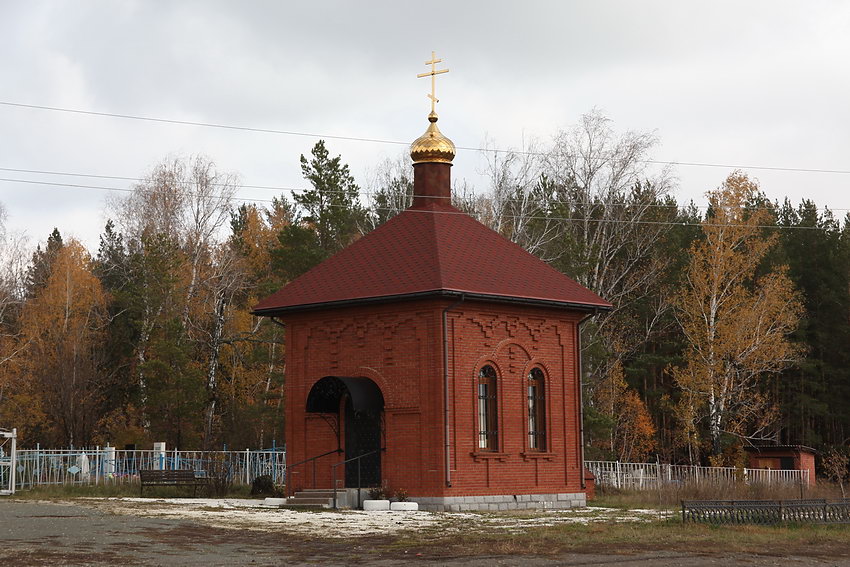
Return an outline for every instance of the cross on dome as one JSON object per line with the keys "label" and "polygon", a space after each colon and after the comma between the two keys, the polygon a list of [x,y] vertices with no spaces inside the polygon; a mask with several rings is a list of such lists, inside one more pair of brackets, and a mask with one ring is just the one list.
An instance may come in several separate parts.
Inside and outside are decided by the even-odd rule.
{"label": "cross on dome", "polygon": [[436,75],[449,72],[449,69],[437,69],[437,63],[441,63],[443,59],[438,59],[432,50],[432,58],[425,64],[431,66],[430,72],[418,74],[416,78],[431,77],[431,93],[427,95],[431,102],[431,111],[428,117],[430,124],[426,132],[411,144],[411,157],[414,164],[425,163],[444,163],[451,164],[456,152],[454,144],[442,134],[436,124],[438,119],[435,109],[435,103],[440,101],[436,96]]}
{"label": "cross on dome", "polygon": [[418,74],[416,78],[421,78],[429,76],[431,77],[431,93],[426,95],[431,101],[431,113],[435,113],[435,103],[440,101],[436,96],[436,75],[449,72],[449,69],[437,69],[436,64],[442,62],[442,59],[437,59],[436,56],[435,51],[432,51],[432,55],[431,60],[424,63],[427,65],[431,65],[431,70],[430,72]]}

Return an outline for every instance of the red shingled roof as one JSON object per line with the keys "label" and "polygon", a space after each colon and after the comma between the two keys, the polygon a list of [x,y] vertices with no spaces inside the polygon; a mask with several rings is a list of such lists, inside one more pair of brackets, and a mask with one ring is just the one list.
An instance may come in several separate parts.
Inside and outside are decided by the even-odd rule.
{"label": "red shingled roof", "polygon": [[610,304],[595,294],[472,218],[450,206],[431,203],[408,209],[264,299],[253,308],[257,314],[273,315],[278,311],[343,302],[443,292],[460,292],[475,296],[488,296],[592,308],[610,309]]}

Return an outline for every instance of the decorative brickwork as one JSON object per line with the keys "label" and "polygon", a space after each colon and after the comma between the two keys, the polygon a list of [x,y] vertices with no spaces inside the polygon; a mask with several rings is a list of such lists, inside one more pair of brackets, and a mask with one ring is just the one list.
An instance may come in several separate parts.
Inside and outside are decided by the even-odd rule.
{"label": "decorative brickwork", "polygon": [[[291,490],[350,486],[359,478],[377,479],[391,492],[401,488],[427,509],[466,509],[551,508],[583,505],[585,496],[581,446],[581,403],[577,326],[585,316],[612,307],[608,302],[450,205],[450,162],[422,162],[414,167],[414,205],[259,303],[253,312],[282,320],[287,328],[286,435]],[[533,368],[542,375],[531,391],[528,377]]]}
{"label": "decorative brickwork", "polygon": [[[328,313],[308,312],[287,317],[289,352],[287,374],[287,423],[288,457],[291,464],[344,446],[344,420],[333,416],[306,413],[305,400],[313,385],[325,376],[370,378],[380,389],[384,399],[381,480],[390,490],[405,489],[411,496],[436,498],[536,494],[582,494],[578,420],[579,394],[576,376],[575,328],[581,313],[546,310],[536,307],[498,305],[469,301],[452,306],[447,315],[448,375],[448,415],[444,414],[442,312],[452,301],[435,299],[380,306],[353,307]],[[495,451],[478,450],[476,374],[485,362],[497,369],[499,446]],[[545,379],[545,415],[546,450],[529,449],[527,377],[533,366],[542,369]],[[317,460],[315,486],[331,487],[331,464],[343,460],[342,452]],[[313,464],[294,468],[293,488],[310,488],[313,483]],[[449,454],[451,487],[446,484],[445,454]],[[449,422],[448,452],[446,446],[444,420]]]}

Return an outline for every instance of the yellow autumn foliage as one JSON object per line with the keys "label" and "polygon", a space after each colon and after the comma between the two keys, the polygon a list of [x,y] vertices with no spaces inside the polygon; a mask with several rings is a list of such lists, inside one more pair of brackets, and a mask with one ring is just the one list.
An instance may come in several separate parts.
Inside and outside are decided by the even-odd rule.
{"label": "yellow autumn foliage", "polygon": [[598,444],[607,443],[606,448],[614,452],[620,461],[631,462],[640,462],[646,460],[655,448],[655,438],[656,428],[645,405],[636,391],[629,387],[625,380],[622,365],[618,362],[597,386],[593,394],[593,403],[598,411],[609,418],[612,424],[610,436],[607,442],[599,439]]}
{"label": "yellow autumn foliage", "polygon": [[729,176],[720,188],[708,194],[712,212],[702,224],[703,237],[691,247],[691,261],[686,273],[686,281],[674,299],[677,317],[687,341],[685,364],[669,369],[681,392],[677,413],[682,425],[682,440],[689,448],[692,459],[697,459],[700,447],[708,445],[710,454],[721,454],[721,436],[757,437],[768,434],[774,410],[763,381],[785,369],[799,358],[800,350],[789,339],[803,312],[802,302],[783,265],[761,274],[763,260],[777,241],[777,232],[764,232],[773,222],[772,212],[765,207],[750,207],[759,194],[758,185],[739,171]]}

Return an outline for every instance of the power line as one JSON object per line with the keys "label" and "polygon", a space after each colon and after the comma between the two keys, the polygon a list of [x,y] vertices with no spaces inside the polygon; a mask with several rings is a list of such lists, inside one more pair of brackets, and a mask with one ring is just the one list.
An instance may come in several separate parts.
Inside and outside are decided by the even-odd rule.
{"label": "power line", "polygon": [[[130,181],[142,183],[149,179],[137,177],[69,172],[45,170],[0,167],[0,171],[46,175],[78,177]],[[550,204],[581,205],[591,207],[621,206],[628,207],[638,206],[650,208],[670,209],[670,205],[662,203],[638,203],[620,202],[598,203],[579,202],[575,200],[565,201],[555,199],[546,201]],[[294,192],[301,191],[306,191],[306,188],[300,188],[280,186],[257,185],[230,183],[211,183],[210,185],[220,187],[232,187],[238,189],[256,189]],[[702,210],[706,210],[712,207],[711,205],[698,205],[690,203],[676,205],[685,208],[691,207]],[[775,207],[748,207],[748,210],[761,210],[776,211]],[[850,212],[850,208],[834,208],[824,207],[833,212]],[[373,191],[361,191],[360,194],[369,197],[379,193]],[[177,183],[188,185],[195,183],[190,180],[176,180]],[[327,193],[336,194],[347,193],[344,191],[326,190]],[[79,185],[83,188],[99,188],[95,186]],[[256,199],[255,202],[272,202],[268,200]],[[26,184],[26,180],[18,180]],[[46,182],[41,184],[50,185]]]}
{"label": "power line", "polygon": [[242,131],[296,136],[316,138],[322,138],[351,141],[403,145],[409,145],[408,142],[370,138],[321,134],[284,130],[223,124],[172,119],[93,111],[9,102],[0,100],[0,105],[78,114],[99,116],[151,122],[204,127]]}
{"label": "power line", "polygon": [[[6,182],[30,184],[45,186],[62,187],[82,189],[89,189],[129,193],[133,193],[137,191],[148,192],[153,192],[148,190],[133,188],[99,186],[82,184],[78,184],[51,182],[32,180],[0,178],[0,182]],[[240,198],[241,201],[268,203],[273,203],[275,200],[269,199]],[[230,197],[229,201],[234,200]]]}
{"label": "power line", "polygon": [[[627,219],[583,218],[552,216],[520,215],[513,215],[505,214],[503,218],[510,219],[521,218],[527,220],[560,221],[568,221],[598,223],[647,225],[654,226],[724,227],[742,227],[787,230],[791,229],[814,230],[827,230],[827,227],[807,226],[758,225],[720,224],[697,222],[653,221]],[[153,192],[149,190],[113,187],[28,180],[0,178],[0,182],[10,182],[79,189],[88,189],[130,193],[138,191],[145,192]],[[267,199],[237,198],[231,197],[226,200],[230,202],[272,203],[275,201]],[[439,214],[458,214],[467,215],[462,211],[422,211],[415,209],[406,209],[416,212]],[[329,204],[325,206],[336,208],[345,208],[345,205]],[[390,211],[394,209],[387,207],[380,207],[375,210]],[[197,196],[188,192],[187,196]]]}
{"label": "power line", "polygon": [[[410,142],[373,138],[336,135],[234,125],[143,116],[66,108],[4,101],[0,101],[0,105],[41,110],[151,122],[263,133],[327,139],[398,145],[408,146]],[[635,161],[647,164],[734,169],[825,174],[850,174],[850,170],[750,165],[712,163],[708,162],[641,159]],[[508,153],[543,156],[545,152],[539,152],[467,146],[455,146],[459,150],[483,152]]]}
{"label": "power line", "polygon": [[[89,174],[73,172],[65,172],[41,170],[0,167],[0,171],[4,171],[22,173],[76,177],[132,181],[141,183],[148,180],[144,178],[125,176],[94,174]],[[307,190],[304,188],[299,188],[279,186],[253,185],[241,184],[213,183],[210,185],[221,187],[231,186],[236,188],[259,189],[294,192]],[[188,180],[184,181],[178,180],[177,182],[185,184],[190,184],[194,182]]]}

